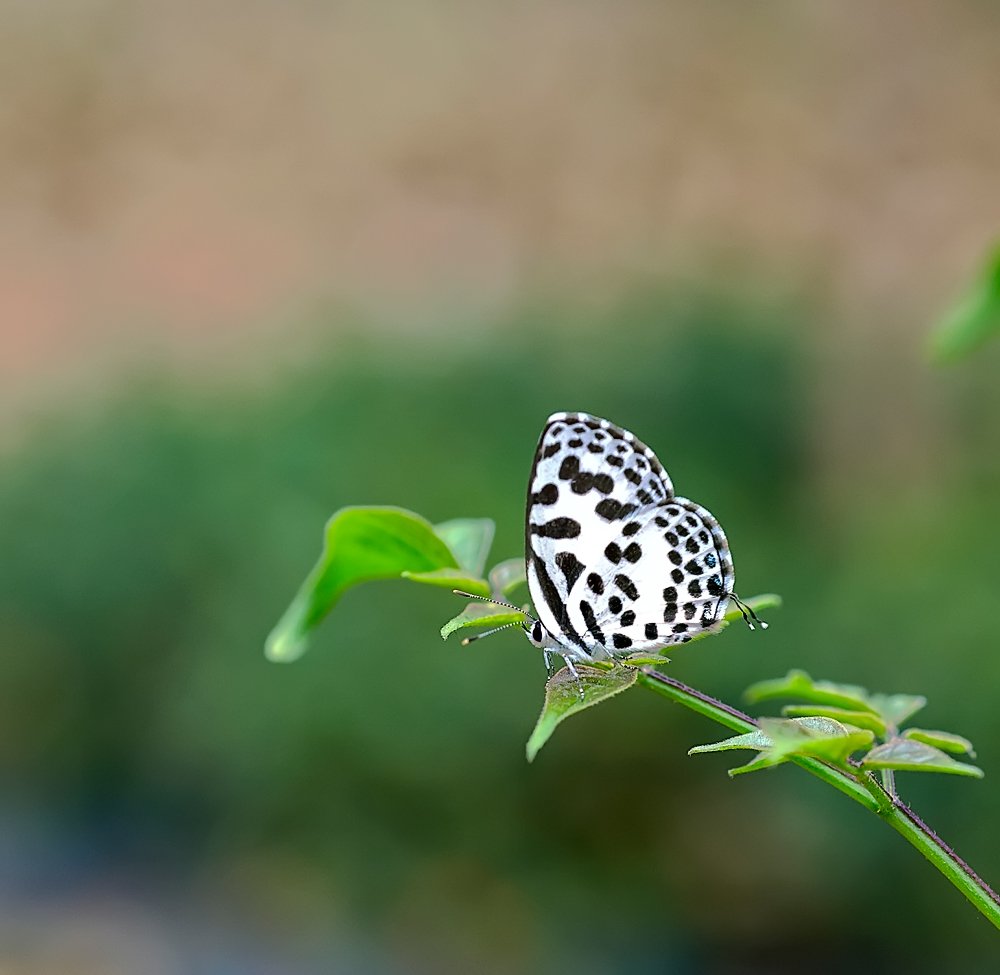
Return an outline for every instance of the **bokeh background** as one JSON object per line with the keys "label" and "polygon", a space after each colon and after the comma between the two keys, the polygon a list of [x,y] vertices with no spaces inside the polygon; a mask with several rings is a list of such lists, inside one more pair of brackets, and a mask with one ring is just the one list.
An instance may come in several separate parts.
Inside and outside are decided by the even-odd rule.
{"label": "bokeh background", "polygon": [[900,775],[902,791],[986,878],[1000,883],[1000,734],[997,596],[1000,570],[1000,350],[944,370],[927,364],[923,340],[1000,232],[1000,7],[980,0],[729,3],[382,3],[0,0],[0,970],[6,975],[574,973],[995,972],[996,933],[913,851],[869,814],[791,768],[729,782],[727,756],[685,757],[721,729],[639,690],[566,724],[530,768],[522,751],[542,698],[543,664],[517,633],[463,649],[437,637],[456,597],[399,582],[351,591],[297,664],[266,663],[262,641],[318,553],[325,517],[346,503],[404,504],[433,519],[489,515],[498,521],[496,560],[521,553],[524,485],[541,422],[554,409],[586,409],[627,425],[655,447],[680,489],[717,513],[730,535],[742,595],[775,589],[787,600],[763,636],[737,628],[673,656],[676,676],[735,703],[746,684],[800,666],[821,677],[930,696],[920,724],[963,732],[976,742],[986,781]]}

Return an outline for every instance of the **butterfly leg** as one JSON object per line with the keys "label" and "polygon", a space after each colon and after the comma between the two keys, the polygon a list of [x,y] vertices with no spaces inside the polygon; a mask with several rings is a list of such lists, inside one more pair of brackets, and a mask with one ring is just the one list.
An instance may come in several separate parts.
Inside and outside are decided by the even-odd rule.
{"label": "butterfly leg", "polygon": [[584,692],[583,685],[578,672],[569,657],[563,657],[566,669],[568,670],[575,681],[579,698],[582,702],[584,699]]}

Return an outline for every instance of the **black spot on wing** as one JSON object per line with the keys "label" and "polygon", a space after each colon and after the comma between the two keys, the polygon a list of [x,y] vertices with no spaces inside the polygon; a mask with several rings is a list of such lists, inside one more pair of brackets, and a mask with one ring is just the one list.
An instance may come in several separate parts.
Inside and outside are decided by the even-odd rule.
{"label": "black spot on wing", "polygon": [[580,609],[588,630],[599,643],[603,646],[607,643],[604,635],[598,624],[591,604],[585,600],[581,600],[580,605]]}
{"label": "black spot on wing", "polygon": [[561,450],[561,444],[558,442],[554,442],[545,447],[542,452],[542,458],[547,459],[553,456]]}
{"label": "black spot on wing", "polygon": [[576,477],[579,472],[579,459],[573,455],[569,455],[563,460],[559,470],[558,475],[561,480],[571,480]]}
{"label": "black spot on wing", "polygon": [[658,636],[658,629],[656,623],[646,623],[644,629],[644,635],[647,640],[655,640]]}
{"label": "black spot on wing", "polygon": [[558,500],[559,494],[557,486],[552,483],[545,485],[532,496],[532,503],[540,504],[548,506],[554,504]]}
{"label": "black spot on wing", "polygon": [[632,640],[623,634],[619,633],[615,633],[613,636],[613,643],[616,649],[624,650],[632,646]]}
{"label": "black spot on wing", "polygon": [[540,525],[530,524],[530,533],[543,537],[557,539],[565,539],[578,537],[581,530],[580,523],[572,518],[560,517],[551,520]]}
{"label": "black spot on wing", "polygon": [[612,477],[605,473],[601,472],[594,475],[593,483],[597,490],[604,494],[609,494],[614,488],[614,481]]}
{"label": "black spot on wing", "polygon": [[626,547],[622,553],[623,558],[632,563],[638,562],[642,555],[642,549],[636,542],[632,542]]}
{"label": "black spot on wing", "polygon": [[588,575],[587,582],[591,591],[597,595],[603,594],[604,590],[604,583],[600,576],[596,573],[593,572]]}
{"label": "black spot on wing", "polygon": [[572,552],[558,552],[554,558],[555,563],[560,569],[566,579],[567,585],[567,590],[571,589],[585,569],[583,564]]}
{"label": "black spot on wing", "polygon": [[634,583],[627,575],[621,574],[617,574],[614,579],[616,586],[630,599],[634,601],[639,598],[639,593]]}

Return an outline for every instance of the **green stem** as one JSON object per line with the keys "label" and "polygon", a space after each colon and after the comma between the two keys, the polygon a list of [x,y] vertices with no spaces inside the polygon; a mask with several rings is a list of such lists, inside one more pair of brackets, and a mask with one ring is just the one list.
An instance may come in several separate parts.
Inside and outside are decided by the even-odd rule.
{"label": "green stem", "polygon": [[[889,794],[871,774],[859,768],[854,775],[815,759],[798,757],[791,760],[878,815],[926,857],[996,928],[1000,929],[1000,898],[985,881],[981,879],[961,857],[896,796]],[[758,722],[743,712],[650,668],[643,668],[638,682],[649,689],[706,717],[733,731],[744,733],[754,730]]]}

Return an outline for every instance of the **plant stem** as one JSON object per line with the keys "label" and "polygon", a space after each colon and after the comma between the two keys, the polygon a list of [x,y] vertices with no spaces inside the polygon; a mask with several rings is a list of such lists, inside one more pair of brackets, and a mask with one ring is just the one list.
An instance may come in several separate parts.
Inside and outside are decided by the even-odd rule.
{"label": "plant stem", "polygon": [[[960,856],[895,795],[889,794],[871,774],[859,767],[854,775],[815,759],[795,756],[792,761],[878,815],[926,857],[996,928],[1000,929],[1000,897]],[[652,691],[683,705],[731,730],[746,733],[758,727],[756,720],[743,712],[650,668],[643,668],[638,682]]]}

